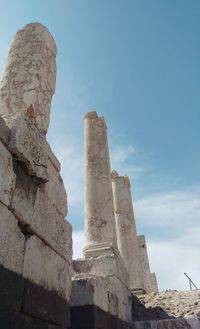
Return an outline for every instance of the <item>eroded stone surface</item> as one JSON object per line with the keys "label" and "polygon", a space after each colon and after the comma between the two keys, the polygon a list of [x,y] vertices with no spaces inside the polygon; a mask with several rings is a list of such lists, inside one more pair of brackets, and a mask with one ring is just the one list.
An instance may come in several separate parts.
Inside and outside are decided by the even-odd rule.
{"label": "eroded stone surface", "polygon": [[0,115],[0,141],[5,145],[7,145],[9,141],[9,136],[10,132],[8,127],[6,125],[4,121],[1,117]]}
{"label": "eroded stone surface", "polygon": [[87,273],[95,275],[102,277],[109,277],[115,276],[121,280],[128,289],[129,285],[129,276],[126,269],[124,264],[121,259],[120,255],[114,254],[114,253],[111,255],[106,255],[93,258],[83,259],[79,259],[75,261],[73,261],[73,265],[74,273]]}
{"label": "eroded stone surface", "polygon": [[103,247],[116,246],[116,234],[113,210],[113,204],[112,189],[110,175],[110,168],[107,138],[105,120],[97,116],[96,112],[90,112],[84,116],[84,154],[85,158],[84,165],[84,181],[85,179],[84,196],[85,200],[84,205],[85,229],[85,246],[84,250],[86,258],[87,256],[87,251],[90,250],[90,244],[92,253],[95,248],[100,250],[103,254]]}
{"label": "eroded stone surface", "polygon": [[26,174],[21,166],[17,164],[16,168],[17,180],[16,187],[13,194],[11,208],[13,212],[21,224],[26,226],[26,230],[33,232],[46,242],[48,244],[60,255],[65,258],[69,262],[71,262],[72,254],[72,245],[71,226],[68,222],[64,220],[62,215],[57,210],[49,199],[47,194],[43,191],[44,188],[35,184],[33,180],[28,176]]}
{"label": "eroded stone surface", "polygon": [[177,317],[187,317],[196,316],[200,317],[200,290],[188,291],[182,291],[168,290],[170,291],[165,291],[158,293],[152,293],[147,295],[139,296],[140,299],[144,304],[146,308],[152,307],[150,308],[160,307],[168,313],[169,315]]}
{"label": "eroded stone surface", "polygon": [[49,179],[47,183],[45,184],[44,189],[49,199],[56,208],[59,213],[64,217],[67,215],[67,195],[64,186],[63,181],[57,169],[54,165],[54,163],[50,160],[52,159],[48,157],[48,165],[47,163]]}
{"label": "eroded stone surface", "polygon": [[49,247],[43,243],[40,239],[35,236],[31,236],[26,242],[25,248],[25,252],[23,272],[23,276],[27,279],[37,284],[42,286],[48,290],[58,292],[59,295],[69,300],[70,288],[69,290],[71,277],[70,268],[69,264],[61,257],[57,254]]}
{"label": "eroded stone surface", "polygon": [[8,125],[20,116],[26,117],[33,122],[44,135],[47,131],[49,123],[50,108],[52,96],[54,93],[55,86],[56,68],[55,60],[56,52],[56,47],[53,39],[47,28],[38,23],[32,23],[27,25],[22,29],[18,31],[12,42],[5,67],[2,80],[0,86],[0,113]]}
{"label": "eroded stone surface", "polygon": [[12,214],[0,201],[0,259],[0,264],[6,268],[20,274],[22,273],[23,265],[24,251],[25,239],[19,228],[16,218]]}
{"label": "eroded stone surface", "polygon": [[115,219],[116,223],[117,241],[118,248],[123,259],[125,263],[127,269],[130,276],[130,286],[132,290],[137,289],[143,289],[142,274],[142,270],[141,266],[139,248],[138,244],[136,226],[133,209],[131,193],[130,188],[130,184],[129,180],[127,176],[119,176],[117,172],[113,171],[111,176],[112,182],[114,205]]}
{"label": "eroded stone surface", "polygon": [[71,307],[78,306],[95,305],[104,311],[109,313],[118,318],[130,323],[131,319],[131,302],[130,293],[124,285],[118,278],[114,277],[101,277],[97,275],[91,275],[81,274],[75,276],[72,281]]}
{"label": "eroded stone surface", "polygon": [[45,182],[49,180],[49,177],[47,167],[48,163],[47,162],[47,150],[46,141],[43,135],[39,133],[38,129],[30,122],[26,118],[20,117],[12,122],[11,129],[10,139],[8,147],[10,151],[18,160],[24,163],[27,169],[29,175],[37,178],[39,182]]}
{"label": "eroded stone surface", "polygon": [[144,288],[147,293],[156,292],[158,292],[158,288],[157,281],[155,273],[151,273],[150,270],[149,260],[147,251],[146,240],[144,235],[139,235],[138,237],[138,241],[140,256],[140,260],[142,269],[141,276],[142,274],[142,279],[144,284]]}
{"label": "eroded stone surface", "polygon": [[13,168],[12,156],[11,155],[5,147],[0,140],[0,201],[9,207],[11,199],[12,193],[12,192],[15,186],[15,182],[16,178]]}

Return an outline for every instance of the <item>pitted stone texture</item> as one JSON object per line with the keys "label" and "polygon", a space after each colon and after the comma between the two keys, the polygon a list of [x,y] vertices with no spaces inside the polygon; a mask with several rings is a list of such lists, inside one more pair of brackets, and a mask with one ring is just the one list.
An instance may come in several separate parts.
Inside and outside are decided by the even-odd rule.
{"label": "pitted stone texture", "polygon": [[105,279],[98,276],[85,274],[81,274],[73,277],[72,282],[72,289],[71,293],[70,304],[72,307],[77,306],[93,305],[97,306],[106,312],[108,312],[108,294],[106,290],[105,292]]}
{"label": "pitted stone texture", "polygon": [[51,248],[44,244],[40,239],[35,236],[32,236],[26,240],[24,261],[23,276],[34,283],[39,285],[50,291],[54,291],[58,293],[62,297],[68,300],[70,295],[71,278],[70,265],[64,259],[54,252]]}
{"label": "pitted stone texture", "polygon": [[91,251],[95,250],[94,246],[99,247],[103,255],[103,246],[107,245],[108,249],[111,246],[116,246],[116,234],[113,207],[113,202],[111,181],[110,174],[110,167],[106,129],[106,125],[104,119],[97,116],[96,112],[90,112],[85,115],[84,120],[84,171],[85,189],[84,196],[85,200],[84,205],[85,229],[85,244],[84,253],[87,258],[87,250]]}
{"label": "pitted stone texture", "polygon": [[56,47],[53,39],[47,28],[38,23],[32,23],[27,25],[22,29],[18,31],[12,42],[5,67],[2,80],[0,86],[0,113],[8,125],[20,116],[22,115],[29,118],[38,128],[42,134],[46,134],[48,128],[51,102],[52,96],[55,90],[56,70],[55,58],[56,54]]}
{"label": "pitted stone texture", "polygon": [[200,318],[200,290],[188,291],[184,291],[169,290],[157,293],[153,293],[145,295],[139,296],[140,300],[142,301],[146,308],[150,308],[152,309],[157,307],[161,307],[168,315],[178,317],[192,317],[196,316]]}
{"label": "pitted stone texture", "polygon": [[44,185],[44,189],[49,199],[55,207],[60,214],[64,217],[67,215],[67,195],[64,186],[63,181],[56,167],[55,167],[53,162],[52,162],[50,157],[48,157],[48,166],[47,164],[49,178],[48,182]]}
{"label": "pitted stone texture", "polygon": [[15,185],[16,176],[13,170],[13,166],[12,157],[0,140],[0,201],[6,205],[9,206],[10,204],[12,193],[14,189]]}
{"label": "pitted stone texture", "polygon": [[129,291],[118,278],[111,276],[112,277],[103,278],[96,275],[86,274],[74,275],[72,283],[71,307],[80,306],[93,305],[98,307],[104,311],[109,313],[118,318],[130,323],[131,321],[131,296]]}
{"label": "pitted stone texture", "polygon": [[47,169],[47,149],[45,137],[39,133],[38,129],[26,119],[21,117],[16,119],[16,120],[12,122],[11,131],[10,141],[8,147],[10,151],[14,154],[15,158],[24,163],[28,171],[28,174],[37,178],[39,182],[44,182],[48,181],[49,177]]}
{"label": "pitted stone texture", "polygon": [[130,285],[131,289],[143,289],[142,275],[142,271],[140,259],[140,255],[137,237],[136,225],[135,221],[130,188],[130,184],[129,180],[127,176],[119,176],[117,172],[113,171],[111,175],[112,183],[114,205],[115,219],[116,225],[117,239],[117,243],[119,251],[125,263],[127,269],[130,276]]}
{"label": "pitted stone texture", "polygon": [[10,132],[8,127],[6,125],[3,119],[0,116],[0,141],[6,146],[8,144],[9,140],[9,136]]}
{"label": "pitted stone texture", "polygon": [[43,190],[45,188],[36,186],[31,178],[24,173],[23,169],[19,164],[16,168],[17,182],[15,191],[14,191],[11,205],[11,209],[20,222],[28,231],[33,232],[48,244],[53,249],[70,263],[72,258],[72,241],[71,226],[63,217],[52,204],[47,195]]}
{"label": "pitted stone texture", "polygon": [[112,255],[107,255],[96,257],[97,258],[80,259],[73,261],[73,267],[74,273],[87,273],[100,276],[103,277],[108,277],[115,276],[121,280],[126,287],[129,288],[129,276],[126,269],[124,264],[121,259],[119,255],[114,254]]}
{"label": "pitted stone texture", "polygon": [[150,272],[150,268],[148,255],[147,250],[146,240],[144,235],[140,235],[139,237],[138,235],[138,242],[140,255],[140,259],[142,270],[142,278],[144,286],[145,291],[148,293],[154,292],[158,292],[158,288],[156,276],[155,274]]}
{"label": "pitted stone texture", "polygon": [[19,228],[16,218],[12,214],[0,201],[0,264],[6,268],[15,272],[22,274],[24,254],[25,239]]}

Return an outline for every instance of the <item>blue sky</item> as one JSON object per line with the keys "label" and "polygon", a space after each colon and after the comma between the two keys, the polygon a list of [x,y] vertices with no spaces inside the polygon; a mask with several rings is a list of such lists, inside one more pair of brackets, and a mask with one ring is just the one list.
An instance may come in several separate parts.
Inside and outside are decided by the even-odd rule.
{"label": "blue sky", "polygon": [[10,42],[16,31],[27,23],[37,21],[47,26],[55,39],[58,48],[56,93],[52,105],[51,123],[48,134],[48,140],[61,162],[63,176],[68,196],[69,213],[68,218],[74,227],[74,253],[79,256],[83,238],[83,204],[82,200],[83,162],[83,137],[82,118],[85,112],[96,110],[100,116],[104,116],[107,123],[112,168],[118,170],[121,175],[129,175],[131,181],[137,227],[140,234],[146,234],[152,271],[156,271],[161,289],[187,289],[188,285],[183,275],[185,270],[200,287],[199,235],[200,231],[200,150],[199,146],[200,134],[199,124],[200,118],[200,67],[199,63],[200,53],[200,0],[144,0],[30,0],[0,1],[0,68],[2,72]]}

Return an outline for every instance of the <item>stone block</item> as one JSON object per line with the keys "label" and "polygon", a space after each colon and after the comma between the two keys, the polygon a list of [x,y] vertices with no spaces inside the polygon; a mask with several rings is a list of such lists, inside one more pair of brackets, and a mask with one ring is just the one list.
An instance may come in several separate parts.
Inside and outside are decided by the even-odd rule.
{"label": "stone block", "polygon": [[6,146],[8,144],[9,140],[9,136],[10,132],[8,127],[6,125],[3,119],[0,116],[0,141]]}
{"label": "stone block", "polygon": [[119,279],[112,275],[105,278],[100,277],[89,274],[82,274],[73,276],[72,285],[71,302],[70,300],[71,307],[77,307],[91,305],[95,306],[117,318],[129,323],[131,322],[131,293]]}
{"label": "stone block", "polygon": [[23,117],[19,117],[18,119],[14,120],[10,128],[11,132],[8,147],[11,153],[20,161],[24,163],[27,169],[30,176],[34,176],[39,182],[44,182],[48,181],[47,160],[46,142],[45,137],[41,134],[37,128],[32,122],[27,119]]}
{"label": "stone block", "polygon": [[77,275],[73,278],[72,282],[72,286],[70,304],[72,307],[77,306],[93,305],[97,306],[106,312],[108,312],[108,294],[106,290],[105,281],[105,279],[98,276],[92,275],[83,274],[81,275]]}
{"label": "stone block", "polygon": [[[21,275],[20,275],[15,272],[11,271],[7,269],[2,266],[0,266],[0,305],[9,307],[15,310],[19,310],[21,306],[22,302],[24,285],[24,281]],[[0,324],[0,328],[2,328],[1,326]],[[2,309],[1,312],[3,312]]]}
{"label": "stone block", "polygon": [[47,290],[42,287],[32,283],[32,282],[25,280],[24,296],[23,305],[23,312],[27,314],[36,318],[42,319],[48,322],[60,325],[65,328],[69,326],[70,322],[69,305],[67,301],[59,296],[56,292],[52,291],[51,292]]}
{"label": "stone block", "polygon": [[117,251],[114,251],[113,254],[109,254],[95,258],[80,259],[73,261],[73,268],[76,274],[77,273],[89,273],[95,275],[102,276],[100,277],[114,276],[118,277],[124,284],[128,289],[129,287],[129,276],[126,269],[121,257]]}
{"label": "stone block", "polygon": [[57,294],[67,300],[69,300],[70,293],[71,289],[71,276],[70,265],[62,257],[57,254],[49,247],[45,243],[35,236],[31,236],[31,237],[27,239],[25,249],[23,276],[27,279],[36,284],[41,286],[47,290],[57,292]]}
{"label": "stone block", "polygon": [[16,186],[13,196],[11,206],[12,211],[26,229],[36,234],[56,251],[70,263],[72,258],[72,239],[71,226],[57,210],[48,197],[44,190],[44,187],[35,185],[34,180],[25,174],[23,167],[17,164],[15,169],[17,177]]}
{"label": "stone block", "polygon": [[0,304],[0,328],[3,329],[13,329],[14,316],[14,312],[9,308],[6,306]]}
{"label": "stone block", "polygon": [[44,190],[48,196],[49,199],[55,207],[60,214],[64,217],[67,215],[67,195],[64,186],[63,181],[57,169],[54,165],[54,164],[48,156],[47,168],[48,167],[49,180],[44,186]]}
{"label": "stone block", "polygon": [[7,208],[7,207],[0,202],[0,265],[1,265],[11,270],[20,274],[22,274],[24,253],[25,239],[19,228],[17,220]]}
{"label": "stone block", "polygon": [[0,201],[9,207],[13,189],[14,189],[15,184],[15,178],[16,180],[15,174],[13,170],[13,166],[12,157],[11,155],[6,148],[0,141]]}

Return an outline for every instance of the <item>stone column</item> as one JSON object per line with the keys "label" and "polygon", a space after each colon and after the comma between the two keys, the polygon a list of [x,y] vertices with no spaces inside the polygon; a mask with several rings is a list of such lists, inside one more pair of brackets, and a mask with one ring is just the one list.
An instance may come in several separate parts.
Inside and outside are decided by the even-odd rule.
{"label": "stone column", "polygon": [[0,84],[0,114],[8,126],[12,127],[14,121],[22,117],[32,121],[44,136],[48,130],[50,112],[51,100],[55,90],[56,70],[55,57],[57,52],[55,43],[47,28],[38,23],[32,23],[27,25],[22,29],[18,31],[12,42],[7,61],[5,66],[2,80]]}
{"label": "stone column", "polygon": [[88,112],[84,118],[84,209],[85,231],[85,242],[84,253],[85,257],[102,255],[109,252],[113,252],[113,246],[115,249],[116,243],[116,233],[113,206],[113,201],[111,180],[110,173],[110,167],[106,127],[105,121],[102,117],[98,117],[96,112]]}
{"label": "stone column", "polygon": [[140,235],[139,237],[138,235],[138,242],[140,254],[140,261],[142,269],[142,277],[144,289],[145,289],[147,293],[156,292],[158,291],[158,288],[157,281],[155,273],[151,273],[150,268],[148,254],[147,249],[145,236],[144,235]]}
{"label": "stone column", "polygon": [[127,269],[130,276],[130,282],[131,290],[136,292],[142,290],[141,272],[140,259],[139,249],[137,237],[136,226],[134,216],[130,186],[129,178],[126,176],[119,176],[117,172],[113,171],[111,175],[112,180],[112,184],[114,204],[115,219],[116,223],[117,243],[118,248],[121,255],[125,263]]}

